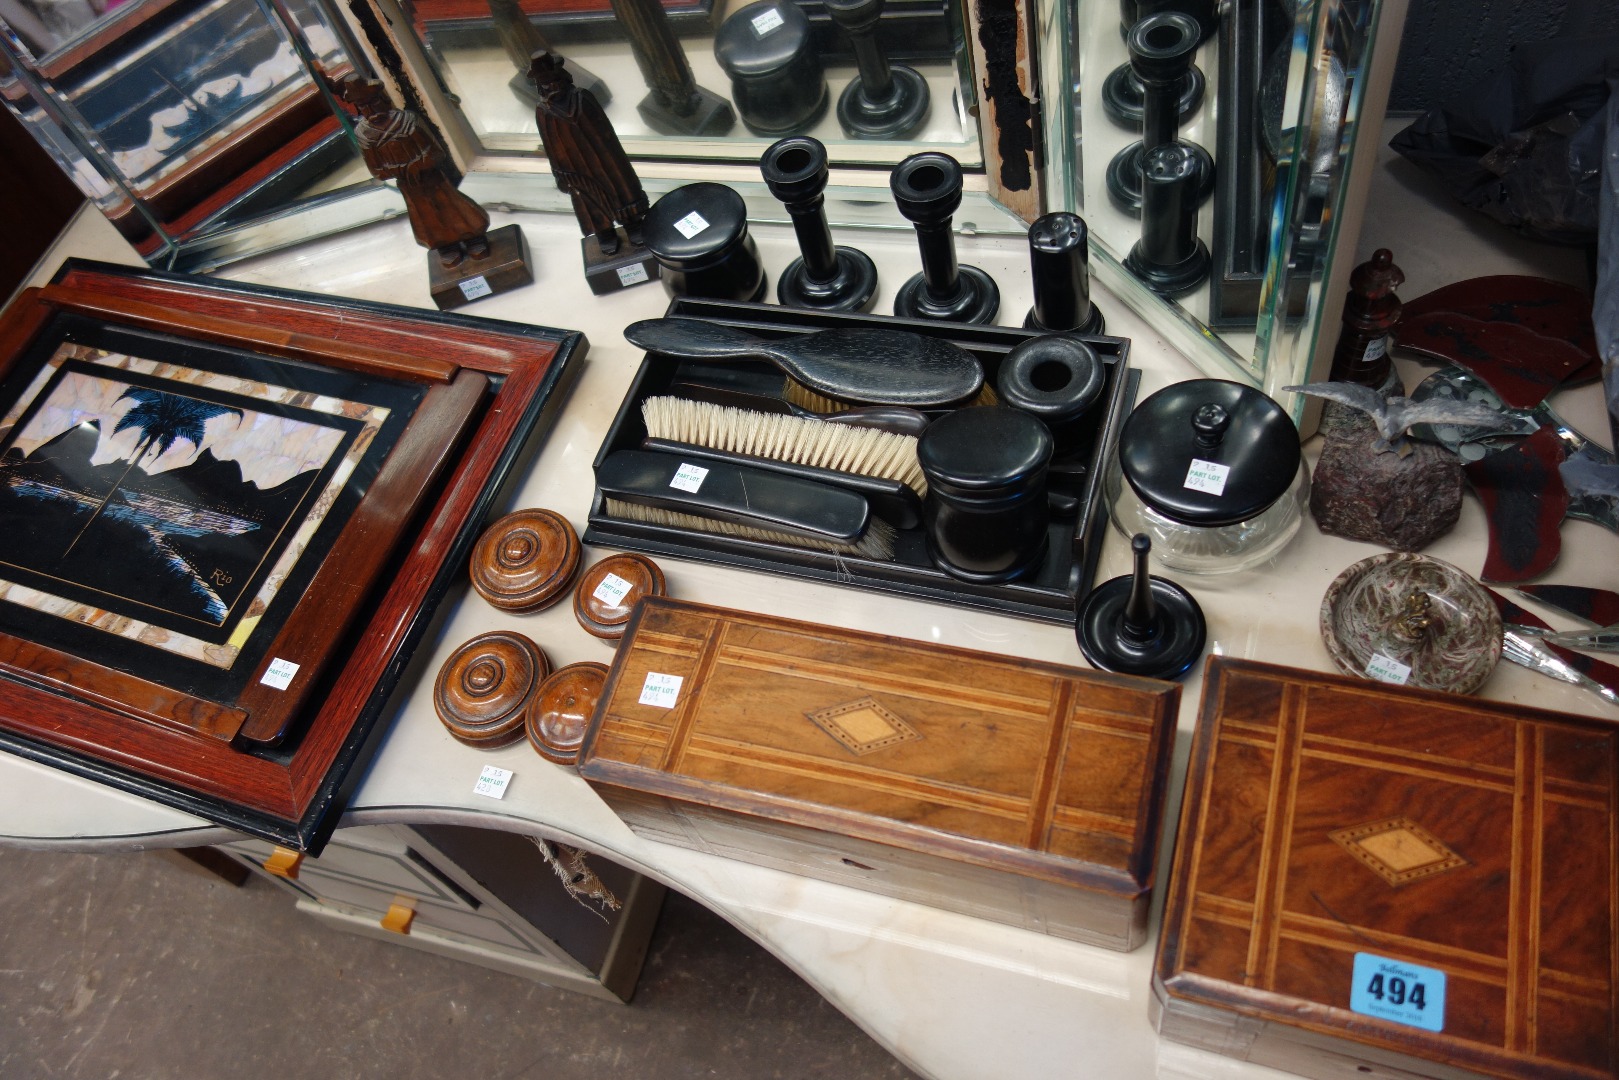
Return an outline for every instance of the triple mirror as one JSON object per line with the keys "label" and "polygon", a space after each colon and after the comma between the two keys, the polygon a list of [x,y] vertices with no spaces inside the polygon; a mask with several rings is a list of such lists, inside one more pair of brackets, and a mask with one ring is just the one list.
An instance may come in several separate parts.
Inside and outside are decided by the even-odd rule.
{"label": "triple mirror", "polygon": [[[826,144],[834,169],[827,210],[834,226],[905,227],[886,192],[892,164],[919,150],[944,150],[968,171],[969,200],[957,226],[1017,236],[1040,211],[1074,209],[1089,223],[1093,273],[1203,369],[1271,389],[1302,378],[1334,328],[1373,152],[1358,145],[1380,122],[1406,0],[1228,0],[1206,3],[1191,60],[1200,89],[1175,102],[1174,138],[1204,149],[1212,182],[1191,226],[1210,257],[1206,276],[1169,297],[1127,268],[1144,222],[1109,191],[1110,168],[1142,134],[1140,79],[1132,116],[1117,87],[1132,70],[1130,28],[1166,7],[1197,11],[1195,0],[550,0],[129,0],[0,0],[0,86],[8,105],[153,263],[194,269],[401,211],[397,194],[366,175],[329,84],[348,71],[379,77],[406,106],[424,111],[446,136],[475,199],[514,208],[565,209],[545,172],[523,56],[540,47],[563,54],[578,83],[594,88],[652,195],[695,178],[721,179],[743,191],[752,217],[782,216],[759,182],[758,155],[781,134],[811,134]],[[891,78],[923,103],[890,127],[862,125],[843,103],[867,81]],[[685,113],[667,108],[670,85],[697,103]]]}

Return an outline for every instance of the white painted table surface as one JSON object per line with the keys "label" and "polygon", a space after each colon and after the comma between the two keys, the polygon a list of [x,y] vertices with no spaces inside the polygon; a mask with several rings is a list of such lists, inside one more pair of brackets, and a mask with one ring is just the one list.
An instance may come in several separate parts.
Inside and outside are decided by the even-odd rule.
{"label": "white painted table surface", "polygon": [[[1121,954],[641,839],[623,824],[574,772],[541,760],[524,742],[498,751],[477,751],[451,739],[429,704],[432,676],[456,644],[490,628],[518,629],[540,643],[556,664],[610,659],[610,649],[577,627],[566,602],[529,617],[500,613],[462,587],[443,604],[442,620],[404,681],[388,735],[352,802],[344,823],[449,822],[547,834],[619,860],[702,901],[781,958],[894,1054],[924,1076],[948,1080],[1054,1077],[1273,1078],[1283,1074],[1158,1039],[1147,1018],[1154,945]],[[668,299],[657,284],[594,299],[584,286],[572,218],[496,215],[496,226],[516,219],[526,230],[536,269],[535,285],[463,308],[466,313],[585,330],[591,342],[581,377],[508,506],[555,508],[583,531],[592,490],[591,460],[640,360],[618,331],[630,320],[660,315]],[[1068,628],[668,558],[662,561],[672,596],[1033,659],[1084,665]],[[1324,537],[1307,521],[1296,540],[1267,566],[1225,577],[1179,576],[1205,609],[1212,652],[1330,671],[1317,624],[1320,597],[1335,574],[1381,548]],[[232,835],[192,816],[0,753],[0,843],[65,850],[122,850],[211,843]],[[1410,299],[1449,281],[1487,273],[1532,272],[1580,281],[1577,253],[1521,245],[1508,233],[1412,189],[1411,172],[1398,163],[1379,170],[1360,252],[1390,245],[1408,278],[1400,293]],[[229,278],[428,308],[425,258],[402,219],[231,267]],[[1572,521],[1563,528],[1564,556],[1545,580],[1619,589],[1619,538],[1592,525]],[[1099,287],[1109,332],[1132,338],[1132,362],[1143,374],[1141,396],[1198,372]],[[1001,323],[1018,324],[1031,302],[1025,246],[1007,239],[962,238],[959,259],[988,269],[1003,289]],[[1503,663],[1484,689],[1486,697],[1619,719],[1619,713],[1594,697]],[[895,290],[918,266],[910,233],[840,233],[839,238],[874,255],[883,281],[877,311],[889,311]],[[1201,679],[1195,673],[1185,681],[1157,899],[1160,906]],[[1476,574],[1483,564],[1482,513],[1469,497],[1459,528],[1428,551]],[[1606,444],[1607,426],[1594,390],[1560,395],[1555,405],[1576,426]],[[65,235],[40,278],[66,253],[109,256],[104,223],[89,219]],[[771,281],[796,253],[789,230],[755,231]],[[485,763],[515,772],[503,802],[471,794]],[[1097,580],[1128,572],[1128,546],[1110,532]]]}

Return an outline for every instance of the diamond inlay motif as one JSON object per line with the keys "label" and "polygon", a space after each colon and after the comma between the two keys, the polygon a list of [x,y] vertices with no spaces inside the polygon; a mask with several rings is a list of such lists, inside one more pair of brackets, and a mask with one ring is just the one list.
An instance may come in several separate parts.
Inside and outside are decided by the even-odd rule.
{"label": "diamond inlay motif", "polygon": [[1430,833],[1406,818],[1391,818],[1329,833],[1330,838],[1390,884],[1396,886],[1465,865],[1467,861],[1452,851]]}
{"label": "diamond inlay motif", "polygon": [[856,755],[864,755],[895,744],[921,738],[920,734],[903,719],[871,698],[867,698],[804,714],[816,725]]}

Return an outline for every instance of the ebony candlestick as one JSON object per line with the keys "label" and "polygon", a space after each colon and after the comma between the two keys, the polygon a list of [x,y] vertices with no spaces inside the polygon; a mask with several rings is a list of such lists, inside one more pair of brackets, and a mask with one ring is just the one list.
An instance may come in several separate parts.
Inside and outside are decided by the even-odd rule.
{"label": "ebony candlestick", "polygon": [[1198,23],[1200,35],[1199,43],[1206,40],[1214,34],[1219,24],[1218,6],[1214,0],[1120,0],[1120,36],[1127,38],[1130,31],[1141,19],[1158,12],[1171,11],[1185,14]]}
{"label": "ebony candlestick", "polygon": [[1109,164],[1105,176],[1110,199],[1118,209],[1136,217],[1141,213],[1142,171],[1147,156],[1157,147],[1174,143],[1187,146],[1197,161],[1197,202],[1204,201],[1213,190],[1214,164],[1206,149],[1178,137],[1180,115],[1178,98],[1182,79],[1188,74],[1200,31],[1194,19],[1178,12],[1159,12],[1139,20],[1128,36],[1131,68],[1143,85],[1143,138],[1120,151]]}
{"label": "ebony candlestick", "polygon": [[926,120],[930,105],[929,88],[923,76],[908,66],[890,64],[876,40],[875,29],[884,5],[883,0],[825,0],[826,11],[851,41],[859,72],[841,94],[835,110],[844,132],[853,138],[900,139],[908,137]]}
{"label": "ebony candlestick", "polygon": [[958,265],[951,228],[952,216],[961,204],[963,181],[959,162],[945,153],[927,152],[906,157],[891,173],[891,187],[899,210],[916,228],[923,270],[908,280],[897,293],[893,312],[903,317],[977,323],[992,323],[999,308],[999,291],[993,280],[979,267]]}
{"label": "ebony candlestick", "polygon": [[824,208],[824,192],[828,179],[828,157],[824,145],[812,137],[800,136],[779,140],[764,151],[759,168],[773,196],[784,203],[792,221],[802,254],[780,276],[777,293],[779,304],[790,307],[838,311],[869,311],[875,299],[878,277],[874,263],[865,253],[851,247],[834,246]]}
{"label": "ebony candlestick", "polygon": [[1102,333],[1104,328],[1103,314],[1090,300],[1088,261],[1088,229],[1083,219],[1069,212],[1059,211],[1040,216],[1031,226],[1028,235],[1034,296],[1034,304],[1022,324],[1027,328],[1052,332],[1073,331],[1085,334]]}
{"label": "ebony candlestick", "polygon": [[1083,656],[1095,667],[1104,670],[1164,679],[1180,678],[1204,651],[1206,622],[1197,601],[1179,585],[1148,573],[1148,560],[1152,542],[1144,533],[1132,537],[1133,573],[1109,580],[1096,588],[1080,603],[1076,620],[1076,633]]}
{"label": "ebony candlestick", "polygon": [[1176,142],[1153,149],[1145,161],[1141,237],[1124,260],[1124,267],[1160,295],[1172,297],[1192,290],[1208,276],[1211,256],[1197,233],[1197,161],[1189,146]]}

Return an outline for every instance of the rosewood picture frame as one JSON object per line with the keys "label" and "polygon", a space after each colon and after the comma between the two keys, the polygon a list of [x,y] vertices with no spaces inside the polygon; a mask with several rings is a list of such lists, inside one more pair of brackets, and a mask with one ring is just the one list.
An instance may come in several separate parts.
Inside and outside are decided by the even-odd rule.
{"label": "rosewood picture frame", "polygon": [[[181,342],[198,354],[222,348],[277,364],[410,388],[416,402],[356,499],[332,525],[336,538],[304,553],[313,566],[297,589],[289,575],[278,616],[260,628],[271,640],[230,693],[200,693],[166,666],[155,647],[150,664],[106,663],[9,632],[0,633],[0,749],[65,769],[290,847],[315,853],[323,846],[384,730],[390,695],[446,592],[461,575],[474,540],[540,429],[548,423],[588,345],[579,333],[72,260],[48,287],[26,291],[0,317],[0,398],[12,399],[17,378],[38,376],[38,354],[66,318]],[[284,692],[264,677],[275,659],[291,659],[300,669]]]}

